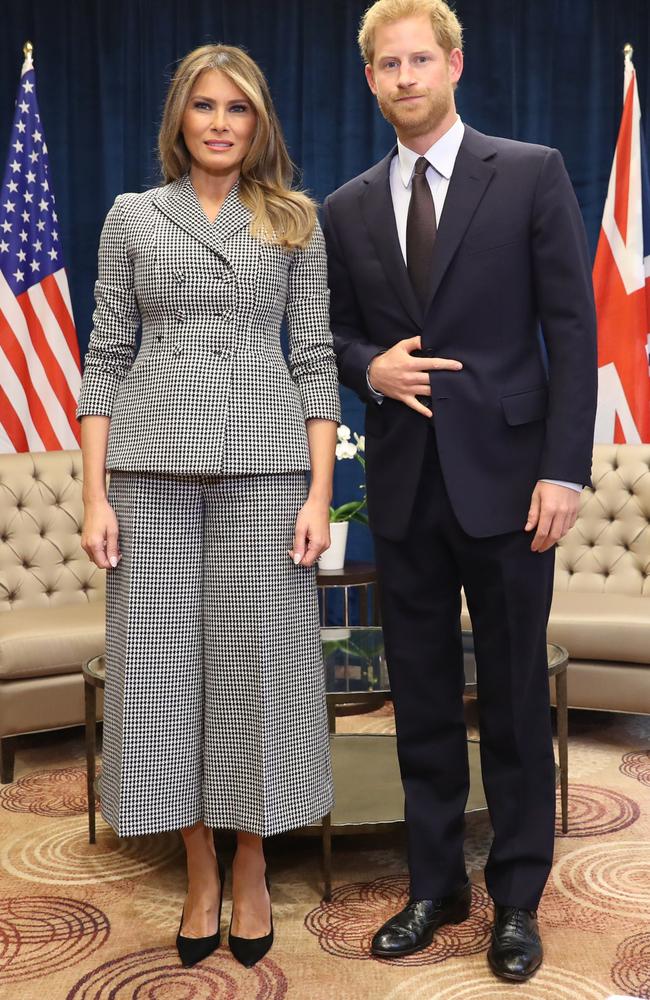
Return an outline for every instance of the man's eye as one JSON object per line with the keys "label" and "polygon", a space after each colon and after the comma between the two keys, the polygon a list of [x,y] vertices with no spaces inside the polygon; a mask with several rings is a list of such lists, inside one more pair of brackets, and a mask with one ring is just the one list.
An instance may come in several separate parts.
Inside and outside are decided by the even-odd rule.
{"label": "man's eye", "polygon": [[395,60],[391,60],[384,63],[384,68],[386,69],[390,69],[394,68],[397,64]]}
{"label": "man's eye", "polygon": [[428,62],[429,61],[429,57],[425,55],[421,56],[417,56],[417,62],[422,63]]}

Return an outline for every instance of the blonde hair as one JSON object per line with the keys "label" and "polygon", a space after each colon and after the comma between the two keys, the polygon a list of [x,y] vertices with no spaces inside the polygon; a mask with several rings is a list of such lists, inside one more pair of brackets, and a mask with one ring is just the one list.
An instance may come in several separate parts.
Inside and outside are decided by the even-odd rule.
{"label": "blonde hair", "polygon": [[316,220],[316,205],[305,193],[291,189],[294,171],[265,77],[251,57],[240,48],[221,44],[208,44],[191,51],[181,61],[174,75],[166,98],[158,140],[160,164],[165,182],[175,181],[189,170],[191,161],[181,130],[183,117],[192,90],[200,74],[206,70],[217,70],[225,74],[249,100],[257,115],[257,126],[250,148],[241,165],[240,190],[241,201],[252,211],[251,233],[270,242],[275,242],[286,248],[303,247],[309,242]]}
{"label": "blonde hair", "polygon": [[427,16],[430,20],[436,40],[448,56],[453,49],[457,48],[462,51],[463,40],[462,27],[455,13],[444,0],[378,0],[365,11],[362,19],[358,36],[358,43],[365,63],[372,65],[375,53],[374,38],[377,27],[408,17]]}

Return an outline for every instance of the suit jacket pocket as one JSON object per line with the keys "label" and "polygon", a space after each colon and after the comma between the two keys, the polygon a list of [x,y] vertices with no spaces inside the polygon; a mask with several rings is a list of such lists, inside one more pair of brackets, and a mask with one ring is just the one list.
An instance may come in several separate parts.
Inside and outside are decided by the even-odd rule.
{"label": "suit jacket pocket", "polygon": [[547,411],[548,390],[546,386],[541,386],[502,396],[500,401],[506,421],[510,427],[545,419]]}

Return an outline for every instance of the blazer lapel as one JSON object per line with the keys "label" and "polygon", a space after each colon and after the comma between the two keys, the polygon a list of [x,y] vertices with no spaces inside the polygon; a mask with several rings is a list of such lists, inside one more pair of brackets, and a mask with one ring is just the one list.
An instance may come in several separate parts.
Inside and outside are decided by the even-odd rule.
{"label": "blazer lapel", "polygon": [[492,157],[496,151],[489,138],[466,126],[465,136],[460,147],[450,180],[438,229],[433,255],[428,313],[446,271],[458,248],[473,216],[495,172],[494,166],[486,161]]}
{"label": "blazer lapel", "polygon": [[239,181],[231,188],[214,222],[209,221],[200,204],[188,175],[186,175],[160,189],[153,199],[154,204],[174,223],[215,252],[223,253],[222,243],[236,231],[250,222],[251,212],[239,199]]}
{"label": "blazer lapel", "polygon": [[423,322],[422,310],[412,287],[399,243],[390,188],[390,164],[396,152],[396,146],[385,158],[368,171],[364,179],[366,186],[361,197],[362,214],[373,243],[375,251],[382,265],[387,278],[407,312],[417,325],[421,327]]}

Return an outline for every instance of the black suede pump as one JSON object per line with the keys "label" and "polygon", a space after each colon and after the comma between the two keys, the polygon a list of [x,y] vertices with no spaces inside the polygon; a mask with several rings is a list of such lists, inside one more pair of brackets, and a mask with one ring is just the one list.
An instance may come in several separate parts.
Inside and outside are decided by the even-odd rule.
{"label": "black suede pump", "polygon": [[220,881],[220,894],[217,927],[215,934],[199,938],[183,937],[180,932],[183,925],[184,909],[176,940],[177,949],[183,966],[188,967],[193,966],[210,955],[220,946],[220,927],[225,877],[225,867],[219,859],[218,866]]}

